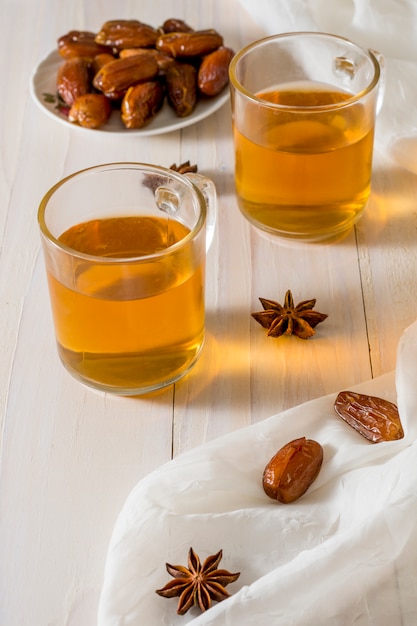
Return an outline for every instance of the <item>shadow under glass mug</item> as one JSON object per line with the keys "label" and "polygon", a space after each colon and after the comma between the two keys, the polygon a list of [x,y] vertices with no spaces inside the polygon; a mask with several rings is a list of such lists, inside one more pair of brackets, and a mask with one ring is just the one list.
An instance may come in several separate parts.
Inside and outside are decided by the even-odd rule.
{"label": "shadow under glass mug", "polygon": [[382,57],[377,53],[360,47],[344,38],[324,33],[310,32],[298,32],[271,36],[248,45],[235,55],[229,69],[230,78],[235,155],[235,185],[240,212],[254,225],[270,234],[285,238],[311,242],[335,240],[348,231],[362,214],[370,193],[375,120],[378,101],[382,94],[380,84]]}
{"label": "shadow under glass mug", "polygon": [[38,216],[59,356],[65,367],[81,382],[100,390],[122,395],[137,395],[157,390],[174,382],[186,374],[197,360],[204,342],[205,308],[204,296],[206,251],[211,243],[215,224],[216,194],[213,182],[197,174],[182,174],[156,166],[138,163],[112,163],[89,168],[70,175],[51,188],[41,201]]}

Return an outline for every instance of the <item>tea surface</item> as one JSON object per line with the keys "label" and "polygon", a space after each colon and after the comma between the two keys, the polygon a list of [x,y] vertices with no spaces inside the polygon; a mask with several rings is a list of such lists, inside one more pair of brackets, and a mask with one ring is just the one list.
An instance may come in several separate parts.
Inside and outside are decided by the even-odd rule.
{"label": "tea surface", "polygon": [[369,196],[373,145],[373,126],[365,128],[363,104],[356,103],[330,110],[316,110],[311,108],[326,105],[342,104],[352,96],[321,85],[309,86],[301,85],[295,89],[275,90],[257,94],[260,98],[276,104],[303,107],[301,111],[296,112],[281,110],[276,114],[270,108],[265,114],[249,107],[246,114],[234,128],[236,155],[236,187],[240,209],[250,221],[262,223],[266,230],[277,230],[280,234],[302,239],[308,236],[319,237],[345,230],[357,220]]}

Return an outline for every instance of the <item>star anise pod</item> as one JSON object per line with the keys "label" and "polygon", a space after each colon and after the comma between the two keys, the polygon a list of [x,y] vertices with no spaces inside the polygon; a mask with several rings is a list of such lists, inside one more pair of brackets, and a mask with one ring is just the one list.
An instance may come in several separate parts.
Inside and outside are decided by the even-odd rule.
{"label": "star anise pod", "polygon": [[188,172],[195,173],[198,171],[197,165],[191,165],[189,160],[177,166],[175,163],[171,165],[169,169],[170,169],[177,172],[181,174],[190,173]]}
{"label": "star anise pod", "polygon": [[306,300],[301,302],[295,306],[292,294],[289,289],[285,295],[285,300],[283,306],[275,301],[262,298],[259,298],[265,311],[252,313],[252,317],[265,328],[268,329],[268,336],[277,337],[285,334],[289,335],[294,334],[303,339],[307,339],[313,336],[315,333],[314,327],[329,316],[313,310],[317,299]]}
{"label": "star anise pod", "polygon": [[[153,192],[155,193],[156,189],[163,184],[165,180],[163,177],[155,175],[154,176],[150,175],[149,177],[148,175],[144,177],[142,184]],[[169,169],[173,171],[177,172],[181,174],[192,173],[197,173],[198,169],[197,165],[191,165],[189,160],[177,166],[175,163],[171,165]]]}
{"label": "star anise pod", "polygon": [[168,572],[174,579],[168,582],[163,588],[155,591],[158,595],[168,598],[179,596],[177,611],[178,615],[183,615],[193,606],[198,606],[202,612],[210,608],[213,600],[220,602],[230,595],[225,588],[229,584],[236,581],[241,573],[231,573],[223,569],[217,569],[222,557],[222,550],[211,556],[207,557],[202,566],[197,554],[190,548],[188,556],[188,567],[166,563],[166,568]]}

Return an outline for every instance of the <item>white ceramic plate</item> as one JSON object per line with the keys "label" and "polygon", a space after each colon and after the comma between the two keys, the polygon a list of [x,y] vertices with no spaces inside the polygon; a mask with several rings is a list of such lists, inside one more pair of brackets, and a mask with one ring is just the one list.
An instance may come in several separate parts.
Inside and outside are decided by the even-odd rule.
{"label": "white ceramic plate", "polygon": [[[142,129],[126,129],[118,111],[114,111],[109,121],[99,129],[95,129],[94,132],[105,132],[122,133],[128,135],[150,136],[174,131],[194,124],[208,117],[218,110],[229,98],[229,92],[227,87],[219,96],[198,102],[197,106],[192,114],[184,118],[178,118],[170,106],[166,103],[151,122]],[[55,49],[45,57],[36,67],[31,77],[31,92],[34,99],[42,111],[57,121],[86,132],[93,131],[69,122],[67,116],[58,110],[56,97],[52,99],[46,95],[55,96],[56,92],[56,78],[58,69],[64,60]]]}

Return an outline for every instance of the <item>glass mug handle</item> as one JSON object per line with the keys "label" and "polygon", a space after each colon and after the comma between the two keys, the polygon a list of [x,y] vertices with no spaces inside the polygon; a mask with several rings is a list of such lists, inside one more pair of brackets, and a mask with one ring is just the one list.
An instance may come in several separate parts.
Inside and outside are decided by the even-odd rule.
{"label": "glass mug handle", "polygon": [[[186,176],[195,187],[202,193],[205,203],[207,211],[206,220],[206,251],[208,251],[213,240],[217,216],[217,195],[214,183],[209,179],[199,174],[186,172],[183,176]],[[156,204],[160,210],[172,215],[176,215],[180,209],[181,197],[181,188],[177,185],[162,185],[156,188],[154,192]]]}
{"label": "glass mug handle", "polygon": [[[345,55],[341,55],[335,58],[335,62],[334,67],[337,74],[343,78],[345,82],[351,80],[364,62],[363,57],[349,51]],[[375,58],[378,64],[380,72],[380,75],[377,87],[378,91],[376,105],[376,116],[380,113],[384,99],[386,79],[385,62],[383,55],[376,50],[368,48],[368,53]]]}
{"label": "glass mug handle", "polygon": [[208,251],[212,243],[217,219],[217,195],[215,186],[212,180],[206,177],[196,173],[188,172],[184,174],[200,191],[204,197],[207,209],[206,228],[206,251]]}
{"label": "glass mug handle", "polygon": [[383,104],[385,94],[386,78],[386,71],[385,60],[383,55],[377,51],[373,49],[369,49],[369,51],[376,59],[379,65],[380,69],[380,78],[378,86],[378,93],[376,107],[376,112],[377,116],[380,112]]}

